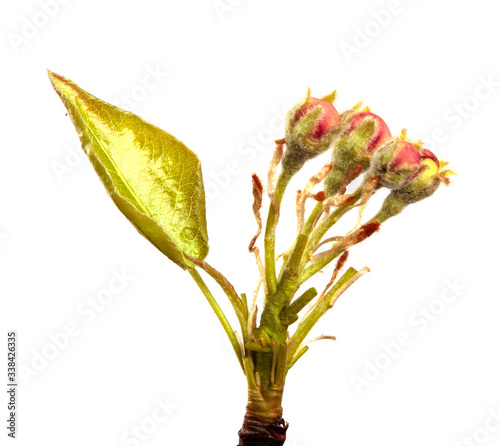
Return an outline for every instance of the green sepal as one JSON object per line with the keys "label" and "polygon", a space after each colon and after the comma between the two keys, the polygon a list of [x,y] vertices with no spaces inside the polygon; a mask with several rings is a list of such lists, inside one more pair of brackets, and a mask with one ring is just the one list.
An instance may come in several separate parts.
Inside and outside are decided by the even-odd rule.
{"label": "green sepal", "polygon": [[321,99],[332,103],[333,104],[336,98],[337,92],[335,89],[333,92],[321,98]]}

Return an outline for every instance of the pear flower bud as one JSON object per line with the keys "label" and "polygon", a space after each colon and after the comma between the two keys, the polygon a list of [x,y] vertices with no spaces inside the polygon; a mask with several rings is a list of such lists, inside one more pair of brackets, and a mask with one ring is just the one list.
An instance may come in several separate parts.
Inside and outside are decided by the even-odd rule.
{"label": "pear flower bud", "polygon": [[310,97],[308,93],[307,99],[291,109],[287,115],[285,143],[286,141],[286,149],[282,161],[283,170],[290,175],[294,175],[303,166],[306,161],[315,157],[329,148],[334,140],[343,129],[339,124],[340,120],[338,112],[331,101]]}
{"label": "pear flower bud", "polygon": [[339,115],[336,109],[331,102],[325,100],[309,97],[305,104],[298,109],[294,114],[289,125],[292,127],[296,127],[300,121],[306,122],[307,120],[301,119],[317,110],[318,117],[314,116],[314,124],[309,132],[305,135],[311,144],[315,144],[325,137],[329,131],[337,125],[340,121]]}
{"label": "pear flower bud", "polygon": [[416,146],[410,142],[399,138],[392,138],[374,154],[371,162],[369,176],[373,177],[376,176],[379,178],[379,186],[391,189],[400,189],[410,182],[414,177],[418,175],[422,168],[421,155]]}
{"label": "pear flower bud", "polygon": [[373,153],[387,141],[391,137],[391,133],[386,123],[377,115],[373,113],[365,111],[360,112],[356,111],[350,111],[343,114],[343,119],[348,128],[336,139],[332,154],[333,169],[325,180],[325,191],[328,196],[333,196],[338,192],[348,175],[357,167],[361,172],[369,167]]}
{"label": "pear flower bud", "polygon": [[434,193],[443,182],[447,186],[450,181],[448,176],[456,173],[450,170],[441,170],[448,163],[440,162],[437,158],[429,149],[421,149],[421,167],[417,175],[401,188],[392,190],[385,200],[381,209],[374,219],[382,222],[395,215],[399,214],[408,205],[422,200],[428,197]]}
{"label": "pear flower bud", "polygon": [[422,168],[419,174],[414,178],[405,186],[397,190],[398,195],[404,197],[404,201],[409,204],[419,201],[433,194],[437,189],[443,180],[443,179],[440,175],[440,164],[437,158],[433,153],[426,149],[422,149],[422,153],[421,162]]}
{"label": "pear flower bud", "polygon": [[343,139],[349,140],[356,155],[360,158],[360,161],[368,167],[372,154],[391,137],[391,133],[385,121],[376,114],[365,111],[352,113],[348,116],[346,122],[349,126],[343,135]]}

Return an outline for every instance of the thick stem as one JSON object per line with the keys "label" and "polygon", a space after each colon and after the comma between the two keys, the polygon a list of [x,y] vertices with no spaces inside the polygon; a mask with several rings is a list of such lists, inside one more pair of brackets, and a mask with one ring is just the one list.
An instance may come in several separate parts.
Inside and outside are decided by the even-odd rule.
{"label": "thick stem", "polygon": [[238,433],[240,438],[238,446],[281,446],[285,443],[288,424],[281,417],[277,418],[271,422],[267,422],[248,414],[245,414],[243,425]]}
{"label": "thick stem", "polygon": [[247,355],[244,359],[244,364],[248,385],[248,402],[242,428],[239,432],[239,446],[267,446],[281,446],[285,442],[288,425],[283,419],[282,399],[287,368],[287,347],[286,342],[278,345],[273,340],[273,347],[271,352],[265,352],[247,351]]}
{"label": "thick stem", "polygon": [[289,425],[282,418],[283,411],[281,406],[284,384],[284,382],[278,383],[265,390],[260,384],[251,385],[249,381],[248,402],[242,427],[239,432],[239,446],[282,446],[286,439],[286,432]]}

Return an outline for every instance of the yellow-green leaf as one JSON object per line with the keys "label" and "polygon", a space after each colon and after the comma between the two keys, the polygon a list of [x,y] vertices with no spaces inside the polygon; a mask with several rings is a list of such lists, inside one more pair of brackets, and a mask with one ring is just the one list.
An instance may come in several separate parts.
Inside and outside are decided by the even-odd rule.
{"label": "yellow-green leaf", "polygon": [[147,239],[174,262],[183,268],[193,266],[183,254],[203,259],[208,253],[208,241],[205,210],[205,196],[200,162],[197,156],[175,137],[135,115],[105,102],[83,90],[70,80],[49,71],[49,77],[56,91],[62,100],[80,137],[82,146],[108,193],[120,210]]}

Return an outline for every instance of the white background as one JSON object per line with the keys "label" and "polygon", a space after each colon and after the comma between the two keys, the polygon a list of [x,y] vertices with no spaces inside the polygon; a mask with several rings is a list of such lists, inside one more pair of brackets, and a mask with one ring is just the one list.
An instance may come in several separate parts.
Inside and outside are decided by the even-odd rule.
{"label": "white background", "polygon": [[[220,326],[190,277],[148,244],[115,208],[80,149],[77,136],[45,73],[46,67],[69,78],[97,96],[131,110],[179,137],[201,157],[207,187],[210,246],[209,262],[227,274],[239,292],[253,293],[257,277],[253,257],[245,250],[255,230],[251,207],[250,173],[256,171],[264,178],[273,148],[272,139],[282,137],[282,113],[302,98],[308,86],[317,97],[338,89],[337,109],[344,110],[362,99],[387,122],[395,135],[406,126],[412,139],[420,138],[458,173],[452,185],[386,223],[380,232],[351,252],[350,264],[357,268],[368,266],[372,270],[350,289],[314,332],[338,336],[336,342],[317,342],[289,374],[284,401],[290,445],[463,445],[465,435],[475,435],[476,444],[499,444],[500,434],[490,415],[500,413],[500,298],[498,290],[498,191],[500,78],[498,10],[496,1],[358,1],[354,2],[242,1],[29,1],[5,2],[0,17],[2,39],[0,200],[1,337],[9,330],[18,330],[19,372],[18,445],[236,445],[246,399],[246,383]],[[278,245],[284,250],[295,230],[294,193],[326,158],[295,180],[286,198]],[[114,273],[134,276],[97,311],[90,308],[89,299],[104,298]],[[159,411],[158,401],[169,401],[169,414],[161,423],[151,424],[151,416]],[[394,346],[400,332],[406,332],[412,343],[400,349]],[[147,429],[142,442],[132,443],[133,426]],[[375,213],[383,196],[382,192],[366,211]],[[1,391],[2,420],[6,419],[5,391]],[[64,342],[68,324],[78,333]],[[393,360],[384,353],[384,345],[392,345]],[[319,289],[328,279],[327,273],[315,282]],[[2,421],[1,444],[8,437]],[[428,309],[432,323],[420,314]],[[216,294],[229,312],[223,294]],[[386,369],[372,369],[375,361]]]}

